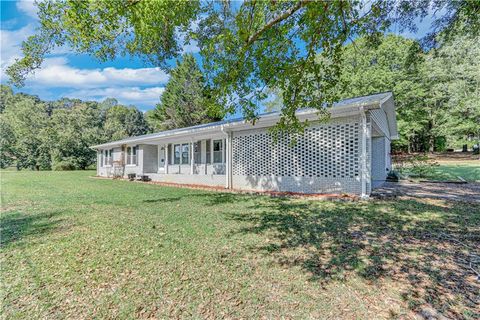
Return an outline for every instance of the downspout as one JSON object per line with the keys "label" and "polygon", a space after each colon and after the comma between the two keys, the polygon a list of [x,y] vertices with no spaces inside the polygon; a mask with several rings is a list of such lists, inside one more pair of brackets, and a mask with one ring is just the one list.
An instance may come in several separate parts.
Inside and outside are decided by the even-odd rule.
{"label": "downspout", "polygon": [[223,125],[221,128],[221,132],[225,135],[226,139],[226,157],[225,162],[226,172],[226,186],[225,184],[226,189],[231,189],[232,187],[232,162],[231,164],[232,156],[231,158],[232,150],[231,137],[231,133],[226,131]]}
{"label": "downspout", "polygon": [[364,199],[368,198],[367,191],[367,129],[368,131],[367,124],[367,120],[365,110],[362,106],[360,110],[362,125],[362,139],[361,162],[361,198]]}

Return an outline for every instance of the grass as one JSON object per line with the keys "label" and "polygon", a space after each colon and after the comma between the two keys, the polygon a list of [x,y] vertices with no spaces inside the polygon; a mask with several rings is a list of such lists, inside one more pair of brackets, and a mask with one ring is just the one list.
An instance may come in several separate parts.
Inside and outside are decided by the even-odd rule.
{"label": "grass", "polygon": [[2,173],[1,259],[1,284],[2,316],[7,319],[44,318],[221,318],[409,318],[432,309],[452,318],[473,319],[479,317],[478,309],[480,285],[473,272],[479,265],[469,265],[480,244],[480,209],[478,205],[454,202],[409,200],[357,202],[327,202],[229,194],[166,187],[130,182],[88,178],[93,172],[6,172]]}
{"label": "grass", "polygon": [[480,160],[458,161],[437,161],[435,166],[424,166],[429,169],[424,171],[426,172],[422,174],[414,173],[408,168],[401,170],[402,174],[412,179],[420,180],[424,179],[428,180],[443,181],[460,181],[460,177],[466,181],[480,183]]}
{"label": "grass", "polygon": [[440,165],[434,169],[435,173],[434,179],[443,180],[459,180],[458,177],[461,177],[465,180],[471,182],[480,182],[480,159],[475,161],[471,161],[457,162],[452,163],[450,162],[440,163]]}

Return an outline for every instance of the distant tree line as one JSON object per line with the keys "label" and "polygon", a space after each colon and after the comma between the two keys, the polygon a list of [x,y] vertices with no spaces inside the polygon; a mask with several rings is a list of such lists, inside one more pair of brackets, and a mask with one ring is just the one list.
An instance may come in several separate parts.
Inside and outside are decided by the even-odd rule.
{"label": "distant tree line", "polygon": [[14,165],[19,169],[47,170],[51,169],[62,170],[85,169],[95,164],[95,150],[89,149],[91,145],[136,135],[145,134],[150,130],[142,112],[133,106],[125,106],[120,104],[114,99],[107,99],[102,102],[86,101],[65,98],[55,101],[42,101],[38,97],[21,93],[15,94],[9,86],[1,85],[0,114],[0,166],[3,168]]}

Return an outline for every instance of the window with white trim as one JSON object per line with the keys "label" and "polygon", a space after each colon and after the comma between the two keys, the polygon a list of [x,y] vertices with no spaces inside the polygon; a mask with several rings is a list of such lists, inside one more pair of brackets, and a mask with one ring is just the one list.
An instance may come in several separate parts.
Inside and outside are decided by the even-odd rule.
{"label": "window with white trim", "polygon": [[213,163],[222,163],[223,161],[223,140],[213,140]]}
{"label": "window with white trim", "polygon": [[138,146],[127,146],[126,158],[127,156],[126,163],[128,165],[137,165],[137,154]]}
{"label": "window with white trim", "polygon": [[175,144],[174,146],[173,163],[176,164],[189,164],[190,162],[190,146],[187,142],[186,144]]}
{"label": "window with white trim", "polygon": [[113,162],[113,149],[107,149],[103,150],[103,166],[111,166]]}

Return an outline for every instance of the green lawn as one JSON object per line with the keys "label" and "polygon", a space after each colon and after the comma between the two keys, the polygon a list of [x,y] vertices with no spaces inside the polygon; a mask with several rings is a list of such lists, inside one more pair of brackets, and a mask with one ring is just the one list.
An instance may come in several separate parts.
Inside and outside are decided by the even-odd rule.
{"label": "green lawn", "polygon": [[7,319],[66,318],[255,318],[408,318],[430,307],[449,317],[473,319],[479,316],[478,309],[480,284],[468,264],[480,243],[480,206],[453,202],[409,200],[356,202],[326,202],[228,194],[167,187],[124,181],[117,181],[89,178],[94,172],[22,172],[2,171],[1,260],[1,283],[2,317]]}
{"label": "green lawn", "polygon": [[458,177],[461,177],[467,181],[474,182],[480,182],[480,160],[476,161],[473,161],[457,163],[450,163],[446,162],[442,163],[437,167],[435,169],[435,175],[437,179],[442,180],[459,180]]}
{"label": "green lawn", "polygon": [[472,160],[470,161],[448,161],[440,162],[430,168],[426,173],[422,174],[414,173],[409,167],[399,170],[406,177],[416,180],[420,180],[451,181],[460,181],[460,177],[466,181],[480,183],[480,160]]}

